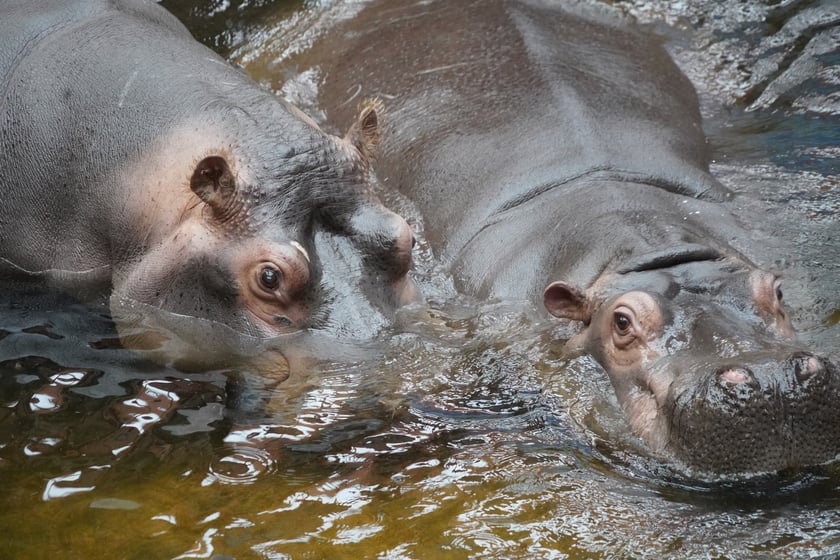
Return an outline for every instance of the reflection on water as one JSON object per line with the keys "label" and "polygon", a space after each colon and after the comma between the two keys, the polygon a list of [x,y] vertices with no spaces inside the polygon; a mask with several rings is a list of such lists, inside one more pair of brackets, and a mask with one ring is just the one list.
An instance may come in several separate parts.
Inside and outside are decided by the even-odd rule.
{"label": "reflection on water", "polygon": [[[102,309],[36,293],[1,303],[0,316],[0,521],[8,537],[0,542],[2,558],[615,558],[798,558],[840,553],[840,473],[835,466],[732,486],[690,485],[664,465],[645,456],[641,444],[629,433],[605,376],[589,357],[564,354],[562,340],[571,333],[520,302],[475,303],[455,296],[422,239],[422,221],[405,201],[390,196],[389,205],[409,216],[420,235],[416,276],[431,305],[401,310],[393,329],[376,319],[368,330],[353,331],[358,317],[351,312],[334,326],[339,334],[374,334],[371,342],[341,341],[314,333],[300,344],[313,350],[290,360],[287,381],[266,377],[264,367],[238,359],[196,373],[121,347],[115,327]],[[826,353],[840,344],[837,227],[837,110],[821,111],[836,95],[837,48],[821,54],[807,46],[838,27],[826,19],[810,25],[812,12],[829,3],[811,3],[797,19],[797,5],[763,26],[751,26],[768,8],[739,2],[737,14],[718,12],[731,4],[657,3],[624,3],[642,18],[686,23],[697,32],[671,30],[675,54],[701,85],[709,131],[717,150],[716,174],[743,196],[743,211],[768,201],[773,223],[765,228],[794,242],[798,256],[774,255],[787,280],[785,293],[806,338]],[[262,80],[281,88],[295,70],[282,68],[282,54],[304,30],[328,25],[335,3],[206,2],[178,3],[176,12],[210,44],[241,61]],[[250,343],[209,327],[201,332],[210,350],[254,356]],[[738,69],[764,54],[782,53],[779,68],[741,76]],[[798,82],[782,77],[802,57],[814,55],[816,74]],[[727,46],[734,59],[723,74],[740,79],[726,84],[704,55],[722,56]],[[809,30],[801,41],[782,40],[797,28]],[[810,104],[809,84],[824,100]],[[298,80],[300,100],[306,101],[305,80]]]}
{"label": "reflection on water", "polygon": [[[4,457],[3,523],[19,535],[8,553],[27,558],[40,547],[79,551],[80,557],[100,551],[132,550],[130,557],[376,557],[550,557],[615,555],[644,556],[650,550],[679,552],[680,557],[735,554],[744,550],[795,550],[802,554],[837,541],[838,477],[832,472],[793,474],[780,486],[776,480],[739,493],[713,488],[687,488],[671,481],[667,470],[636,455],[634,438],[627,433],[610,388],[589,358],[564,355],[552,325],[538,321],[533,310],[515,302],[482,306],[478,311],[456,299],[427,317],[422,309],[407,309],[401,316],[402,331],[388,340],[381,356],[352,362],[322,361],[303,374],[289,378],[287,391],[226,379],[220,374],[184,374],[160,369],[106,388],[113,357],[97,369],[72,371],[47,360],[19,359],[3,362],[3,413],[0,456]],[[51,391],[56,379],[79,380],[61,391],[65,404],[46,413],[30,408],[31,396]],[[36,528],[53,527],[47,538]],[[242,406],[220,406],[237,400]]]}

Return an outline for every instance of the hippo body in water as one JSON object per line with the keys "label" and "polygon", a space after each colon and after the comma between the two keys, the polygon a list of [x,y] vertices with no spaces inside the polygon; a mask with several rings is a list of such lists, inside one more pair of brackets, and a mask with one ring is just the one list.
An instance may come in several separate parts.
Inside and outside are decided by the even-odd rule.
{"label": "hippo body in water", "polygon": [[371,194],[369,162],[379,134],[378,105],[365,105],[343,139],[328,135],[297,109],[268,92],[191,37],[186,28],[161,7],[149,1],[11,1],[0,9],[0,277],[10,282],[36,282],[81,296],[112,294],[112,300],[132,301],[179,316],[200,317],[255,337],[270,337],[323,321],[329,297],[321,292],[321,263],[313,242],[315,232],[350,238],[367,268],[362,273],[396,304],[410,296],[411,231],[403,219],[384,208]]}
{"label": "hippo body in water", "polygon": [[581,330],[569,342],[591,354],[606,370],[631,426],[656,453],[682,464],[698,477],[741,476],[830,462],[840,450],[840,380],[833,364],[798,343],[783,303],[779,278],[757,266],[747,255],[756,241],[732,213],[731,194],[708,173],[709,157],[693,86],[672,62],[659,41],[593,8],[576,13],[535,0],[511,1],[394,3],[374,1],[288,61],[302,72],[314,67],[320,75],[318,102],[332,122],[349,121],[355,100],[374,95],[387,99],[389,118],[376,168],[380,182],[412,198],[423,216],[427,241],[451,272],[459,289],[480,298],[527,298],[561,319],[579,322]]}

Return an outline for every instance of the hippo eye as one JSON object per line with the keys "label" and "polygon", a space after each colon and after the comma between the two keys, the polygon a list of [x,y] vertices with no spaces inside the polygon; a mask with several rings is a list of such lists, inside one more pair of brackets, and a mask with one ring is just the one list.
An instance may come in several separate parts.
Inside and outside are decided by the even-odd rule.
{"label": "hippo eye", "polygon": [[632,326],[632,320],[625,314],[621,312],[614,312],[614,325],[617,333],[622,336],[626,336],[630,333]]}
{"label": "hippo eye", "polygon": [[781,288],[781,285],[777,285],[775,289],[775,294],[778,302],[781,302],[783,298],[783,292]]}
{"label": "hippo eye", "polygon": [[262,287],[270,291],[277,289],[280,283],[281,277],[280,271],[273,267],[267,266],[260,271],[259,280]]}

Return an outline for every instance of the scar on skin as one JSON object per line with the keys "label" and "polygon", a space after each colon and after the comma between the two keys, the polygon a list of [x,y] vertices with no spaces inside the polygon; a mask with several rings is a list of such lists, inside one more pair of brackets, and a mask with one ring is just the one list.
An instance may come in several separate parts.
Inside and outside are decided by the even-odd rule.
{"label": "scar on skin", "polygon": [[79,276],[93,274],[102,271],[110,269],[112,265],[103,265],[81,270],[75,270],[56,268],[48,268],[40,270],[28,270],[5,258],[0,257],[0,263],[4,263],[13,269],[28,275],[34,276],[56,274]]}
{"label": "scar on skin", "polygon": [[418,71],[416,75],[423,75],[437,72],[469,65],[469,62],[459,62],[461,63],[456,63],[448,65],[432,68],[424,70]]}
{"label": "scar on skin", "polygon": [[[348,104],[349,103],[358,96],[362,89],[361,85],[357,84],[354,89],[353,93],[345,101],[341,103],[340,107],[342,107]],[[348,92],[350,91],[349,89]]]}
{"label": "scar on skin", "polygon": [[307,251],[306,250],[299,242],[295,241],[291,241],[290,244],[291,245],[297,249],[304,257],[306,259],[307,263],[311,263],[310,258]]}
{"label": "scar on skin", "polygon": [[139,71],[135,70],[128,79],[125,84],[121,92],[118,102],[118,107],[122,108],[126,97],[133,83],[137,76]]}

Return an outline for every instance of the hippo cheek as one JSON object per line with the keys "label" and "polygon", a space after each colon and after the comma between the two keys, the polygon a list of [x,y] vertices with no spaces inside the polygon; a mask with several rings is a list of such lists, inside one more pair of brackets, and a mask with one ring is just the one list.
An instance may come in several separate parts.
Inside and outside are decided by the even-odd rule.
{"label": "hippo cheek", "polygon": [[612,367],[608,372],[612,384],[619,402],[633,432],[645,442],[649,449],[655,453],[663,452],[667,447],[670,437],[670,417],[666,409],[671,385],[667,373],[660,370],[663,366],[662,360],[644,357],[625,367]]}
{"label": "hippo cheek", "polygon": [[[653,451],[661,451],[666,446],[669,434],[667,421],[661,411],[661,405],[667,396],[669,387],[666,376],[659,371],[666,366],[660,359],[660,345],[662,322],[658,305],[652,296],[643,292],[628,292],[600,305],[592,316],[588,326],[570,340],[569,344],[587,351],[602,365],[609,377],[617,398],[634,433],[643,439]],[[583,292],[558,282],[546,289],[546,306],[554,314],[581,318],[578,312],[587,306]]]}
{"label": "hippo cheek", "polygon": [[241,296],[242,304],[252,318],[254,323],[261,334],[268,337],[289,333],[308,326],[311,313],[311,308],[303,303],[291,302],[286,297],[268,298],[249,296]]}
{"label": "hippo cheek", "polygon": [[256,373],[263,379],[269,382],[267,388],[273,385],[279,384],[288,379],[291,369],[289,358],[282,353],[275,350],[267,350],[247,360],[246,365]]}
{"label": "hippo cheek", "polygon": [[670,438],[670,428],[667,416],[663,412],[661,404],[662,400],[655,390],[646,384],[631,381],[616,389],[619,400],[626,417],[634,433],[643,440],[650,450],[656,453],[662,453],[666,448]]}
{"label": "hippo cheek", "polygon": [[182,315],[208,318],[212,311],[219,307],[218,301],[228,299],[234,292],[230,279],[216,257],[217,249],[215,240],[211,232],[195,223],[187,223],[167,239],[139,258],[118,269],[114,275],[114,296],[136,301],[163,310]]}

